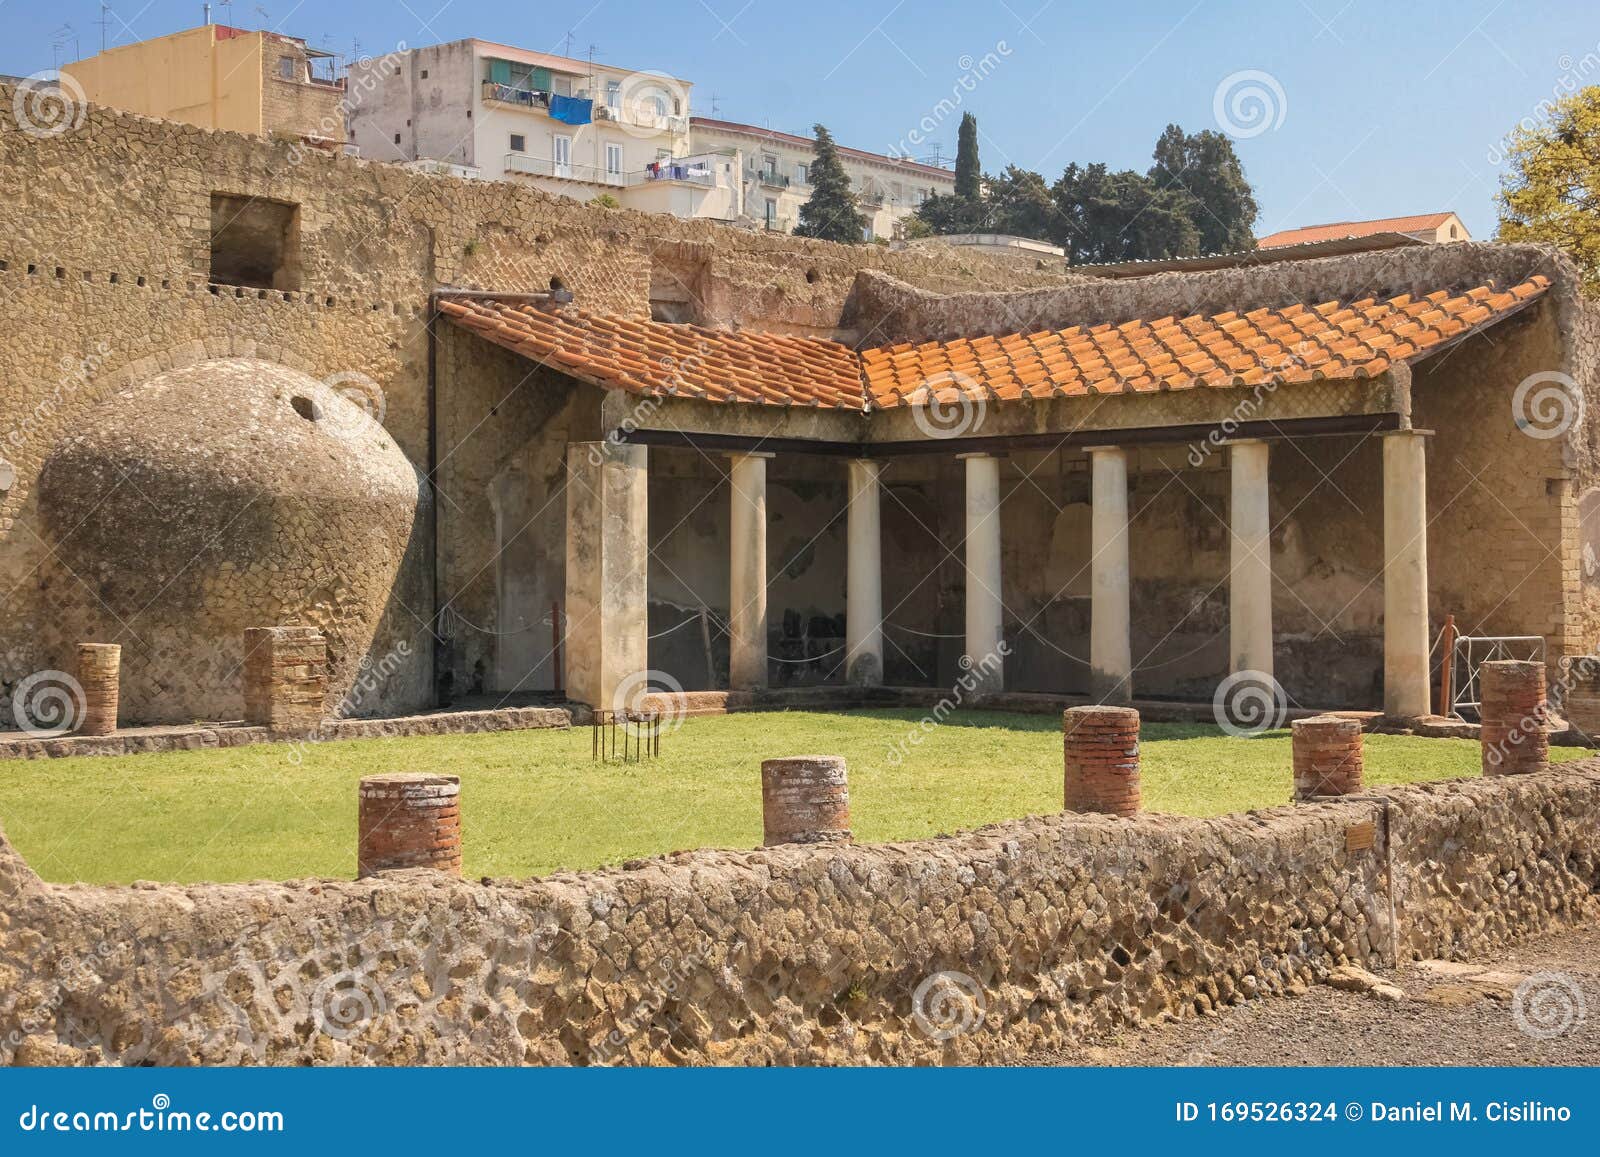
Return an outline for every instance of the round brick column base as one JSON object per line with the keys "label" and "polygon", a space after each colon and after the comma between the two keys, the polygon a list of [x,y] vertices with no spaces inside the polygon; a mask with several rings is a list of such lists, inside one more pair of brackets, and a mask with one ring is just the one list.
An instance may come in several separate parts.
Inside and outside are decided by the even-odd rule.
{"label": "round brick column base", "polygon": [[1548,768],[1548,740],[1545,669],[1543,663],[1518,661],[1489,661],[1479,667],[1481,729],[1480,736],[1482,773],[1487,776],[1532,773]]}
{"label": "round brick column base", "polygon": [[809,755],[765,760],[761,766],[764,831],[764,844],[850,842],[851,835],[846,763],[842,757]]}
{"label": "round brick column base", "polygon": [[461,875],[461,839],[458,776],[423,774],[389,774],[362,778],[359,789],[358,877],[385,871],[412,868],[429,868],[457,876]]}
{"label": "round brick column base", "polygon": [[1063,712],[1064,808],[1069,811],[1103,813],[1127,817],[1137,814],[1141,806],[1140,759],[1140,718],[1137,710],[1125,707],[1099,705],[1070,708]]}
{"label": "round brick column base", "polygon": [[1295,721],[1291,724],[1294,791],[1294,800],[1303,800],[1315,797],[1358,794],[1362,792],[1364,779],[1363,736],[1361,724],[1357,720],[1328,714]]}
{"label": "round brick column base", "polygon": [[119,703],[120,645],[85,643],[78,646],[78,677],[85,698],[83,719],[77,729],[78,734],[89,736],[107,736],[116,731]]}
{"label": "round brick column base", "polygon": [[1568,688],[1563,698],[1562,713],[1571,727],[1581,734],[1592,739],[1600,736],[1600,655],[1572,656],[1567,674]]}

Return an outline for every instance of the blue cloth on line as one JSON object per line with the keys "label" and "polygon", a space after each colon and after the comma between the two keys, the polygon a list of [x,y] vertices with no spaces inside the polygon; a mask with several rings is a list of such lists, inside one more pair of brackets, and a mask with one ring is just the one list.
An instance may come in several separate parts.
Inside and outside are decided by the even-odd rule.
{"label": "blue cloth on line", "polygon": [[553,94],[550,97],[549,109],[552,119],[571,125],[584,125],[592,122],[592,114],[593,100]]}

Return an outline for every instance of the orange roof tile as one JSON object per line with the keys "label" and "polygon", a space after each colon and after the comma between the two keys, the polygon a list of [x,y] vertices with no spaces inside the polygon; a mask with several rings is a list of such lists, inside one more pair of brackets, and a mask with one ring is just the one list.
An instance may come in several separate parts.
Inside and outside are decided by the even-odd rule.
{"label": "orange roof tile", "polygon": [[1258,239],[1257,246],[1262,249],[1367,236],[1382,233],[1414,233],[1438,228],[1454,215],[1449,212],[1434,213],[1360,221],[1345,221],[1278,231]]}
{"label": "orange roof tile", "polygon": [[1449,341],[1492,324],[1548,290],[1549,278],[1538,276],[1502,292],[1489,282],[1466,291],[1337,301],[1179,318],[1171,317],[1036,332],[898,345],[857,351],[834,341],[744,330],[728,331],[595,314],[573,306],[519,299],[440,293],[438,309],[458,326],[592,384],[646,395],[860,410],[950,400],[962,395],[1009,400],[1374,377]]}

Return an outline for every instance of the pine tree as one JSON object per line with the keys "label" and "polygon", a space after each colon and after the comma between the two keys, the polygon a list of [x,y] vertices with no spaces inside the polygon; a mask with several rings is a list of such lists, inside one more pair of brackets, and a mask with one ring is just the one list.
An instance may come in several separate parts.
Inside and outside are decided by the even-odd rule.
{"label": "pine tree", "polygon": [[1255,249],[1254,226],[1259,213],[1257,202],[1228,136],[1210,129],[1196,134],[1185,134],[1181,127],[1171,123],[1158,140],[1148,176],[1158,189],[1174,194],[1182,202],[1198,236],[1199,252],[1210,254]]}
{"label": "pine tree", "polygon": [[815,142],[814,161],[808,172],[812,188],[811,196],[801,208],[795,235],[850,244],[862,243],[868,220],[858,209],[856,199],[830,133],[822,124],[814,125]]}
{"label": "pine tree", "polygon": [[970,112],[964,112],[959,126],[954,188],[955,196],[974,202],[981,198],[981,181],[976,117]]}

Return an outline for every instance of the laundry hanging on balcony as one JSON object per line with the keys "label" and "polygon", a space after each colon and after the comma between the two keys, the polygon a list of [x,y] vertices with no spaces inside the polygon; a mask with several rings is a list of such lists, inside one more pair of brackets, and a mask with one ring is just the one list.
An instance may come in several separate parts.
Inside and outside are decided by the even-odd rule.
{"label": "laundry hanging on balcony", "polygon": [[593,100],[552,94],[549,99],[549,111],[552,119],[574,126],[584,125],[592,123]]}

